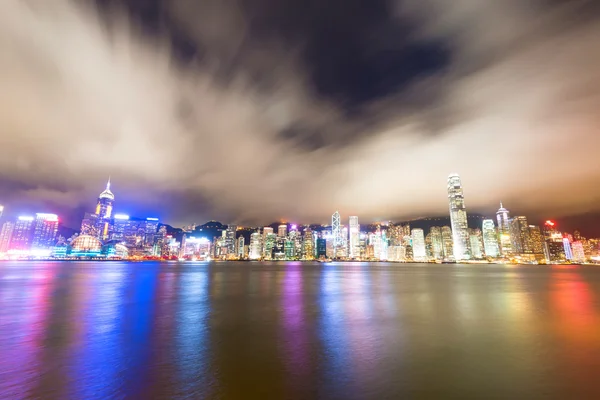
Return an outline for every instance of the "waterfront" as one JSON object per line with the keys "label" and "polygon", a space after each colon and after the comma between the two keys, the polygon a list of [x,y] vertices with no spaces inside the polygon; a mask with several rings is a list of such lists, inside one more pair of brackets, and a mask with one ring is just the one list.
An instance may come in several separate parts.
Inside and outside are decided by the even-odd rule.
{"label": "waterfront", "polygon": [[127,398],[190,398],[277,399],[281,398],[374,399],[409,397],[520,398],[600,398],[597,372],[600,368],[600,266],[536,266],[333,263],[250,263],[2,262],[0,268],[0,392],[3,398],[88,399]]}

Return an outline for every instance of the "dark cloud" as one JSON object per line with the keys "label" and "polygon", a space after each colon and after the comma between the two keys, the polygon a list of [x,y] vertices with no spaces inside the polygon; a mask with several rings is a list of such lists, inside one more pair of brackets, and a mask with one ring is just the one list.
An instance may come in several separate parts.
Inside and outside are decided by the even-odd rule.
{"label": "dark cloud", "polygon": [[72,1],[5,0],[0,11],[0,130],[0,201],[15,210],[22,204],[37,204],[59,210],[91,208],[108,175],[112,175],[118,207],[159,216],[177,224],[213,218],[239,222],[266,222],[281,218],[312,221],[323,221],[334,210],[375,220],[446,212],[445,178],[451,172],[461,173],[470,210],[489,211],[500,201],[525,213],[573,214],[599,210],[600,159],[595,154],[600,141],[597,130],[600,125],[600,13],[594,1],[405,0],[401,1],[232,0]]}

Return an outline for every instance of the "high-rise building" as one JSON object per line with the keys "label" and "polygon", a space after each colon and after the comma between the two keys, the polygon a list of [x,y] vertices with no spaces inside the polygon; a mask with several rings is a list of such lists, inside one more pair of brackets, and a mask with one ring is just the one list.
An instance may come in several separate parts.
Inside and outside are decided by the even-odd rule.
{"label": "high-rise building", "polygon": [[442,232],[440,227],[435,226],[430,228],[431,244],[431,253],[432,257],[436,260],[442,260],[444,257],[444,250]]}
{"label": "high-rise building", "polygon": [[359,222],[357,216],[350,216],[349,221],[349,257],[355,259],[360,257],[360,227]]}
{"label": "high-rise building", "polygon": [[282,224],[278,226],[278,237],[285,238],[287,235],[287,224]]}
{"label": "high-rise building", "polygon": [[503,256],[507,256],[513,253],[512,245],[510,235],[510,224],[509,211],[505,208],[504,208],[502,203],[500,203],[500,207],[496,214],[498,227],[499,244],[500,244],[499,248],[500,252]]}
{"label": "high-rise building", "polygon": [[453,244],[453,236],[451,228],[447,226],[443,226],[441,230],[443,246],[443,253],[445,259],[454,259]]}
{"label": "high-rise building", "polygon": [[586,258],[583,243],[580,241],[576,241],[572,243],[571,244],[571,249],[573,257],[572,261],[579,263],[581,263],[585,262]]}
{"label": "high-rise building", "polygon": [[314,244],[313,233],[311,229],[307,227],[304,231],[303,236],[303,254],[302,258],[306,260],[310,260],[314,259]]}
{"label": "high-rise building", "polygon": [[17,220],[14,228],[9,249],[10,250],[14,250],[27,251],[31,249],[31,244],[33,237],[33,230],[35,221],[34,217],[30,216],[20,216]]}
{"label": "high-rise building", "polygon": [[229,255],[235,256],[236,239],[236,235],[237,227],[236,225],[229,224],[225,232],[226,239],[226,243],[227,253]]}
{"label": "high-rise building", "polygon": [[343,245],[343,240],[341,224],[341,219],[340,215],[337,210],[332,216],[332,234],[334,258],[338,256],[338,251]]}
{"label": "high-rise building", "polygon": [[472,258],[479,259],[483,258],[484,254],[484,246],[482,234],[482,231],[478,229],[469,229],[469,233],[471,254]]}
{"label": "high-rise building", "polygon": [[249,258],[252,260],[257,260],[261,259],[262,255],[262,236],[259,231],[252,233],[250,239],[250,245]]}
{"label": "high-rise building", "polygon": [[533,254],[537,254],[539,255],[544,254],[544,242],[542,234],[539,226],[533,225],[529,225],[528,229],[530,242]]}
{"label": "high-rise building", "polygon": [[459,175],[455,174],[451,174],[448,179],[448,196],[453,238],[453,251],[455,260],[459,261],[471,258],[469,248],[469,239],[467,218],[467,214],[464,199],[463,189]]}
{"label": "high-rise building", "polygon": [[237,241],[237,255],[239,259],[243,259],[245,255],[245,241],[244,236],[240,236]]}
{"label": "high-rise building", "polygon": [[324,257],[328,256],[327,255],[327,242],[325,238],[317,238],[316,243],[316,254],[317,258]]}
{"label": "high-rise building", "polygon": [[510,231],[510,237],[512,249],[514,254],[532,254],[533,252],[531,246],[529,234],[529,225],[525,216],[516,216],[509,221]]}
{"label": "high-rise building", "polygon": [[37,213],[35,219],[33,236],[32,241],[32,248],[37,250],[42,249],[49,249],[54,246],[56,237],[58,230],[58,216],[55,214]]}
{"label": "high-rise building", "polygon": [[495,258],[499,256],[498,237],[493,219],[485,219],[482,224],[482,231],[484,247],[485,256]]}
{"label": "high-rise building", "polygon": [[263,233],[263,255],[264,259],[269,260],[273,259],[273,252],[277,240],[277,236],[274,233],[272,228],[265,227]]}
{"label": "high-rise building", "polygon": [[2,225],[2,229],[0,232],[0,253],[6,253],[9,249],[12,236],[15,225],[12,221],[7,221]]}
{"label": "high-rise building", "polygon": [[564,251],[566,260],[573,260],[573,253],[571,248],[571,244],[568,238],[563,238],[562,242],[563,242]]}
{"label": "high-rise building", "polygon": [[109,188],[111,184],[109,179],[106,186],[106,189],[99,195],[95,212],[97,216],[96,223],[96,228],[99,239],[103,240],[108,239],[109,235],[114,199],[114,195]]}
{"label": "high-rise building", "polygon": [[412,229],[411,233],[413,252],[413,260],[419,262],[423,262],[427,261],[425,242],[424,233],[422,229],[415,228],[417,229]]}

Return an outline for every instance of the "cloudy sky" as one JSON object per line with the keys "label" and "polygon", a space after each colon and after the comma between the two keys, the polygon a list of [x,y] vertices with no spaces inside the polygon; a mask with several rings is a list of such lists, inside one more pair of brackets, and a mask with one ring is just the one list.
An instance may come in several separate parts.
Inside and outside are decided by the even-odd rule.
{"label": "cloudy sky", "polygon": [[10,212],[55,211],[76,226],[83,210],[92,208],[110,174],[118,211],[140,216],[155,215],[175,225],[213,219],[242,223],[266,223],[281,219],[308,222],[326,221],[334,210],[360,216],[363,221],[447,214],[446,179],[452,171],[461,174],[469,211],[494,212],[500,200],[511,210],[536,217],[600,212],[600,7],[597,1],[521,0],[182,0],[3,0],[0,5],[0,200]]}

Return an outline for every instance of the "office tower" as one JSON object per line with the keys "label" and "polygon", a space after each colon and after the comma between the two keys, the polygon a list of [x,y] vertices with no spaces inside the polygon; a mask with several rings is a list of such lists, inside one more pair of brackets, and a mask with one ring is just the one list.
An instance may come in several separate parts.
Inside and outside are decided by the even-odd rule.
{"label": "office tower", "polygon": [[287,235],[287,224],[282,224],[278,226],[278,237],[280,237],[285,238]]}
{"label": "office tower", "polygon": [[312,229],[308,228],[304,230],[303,237],[303,254],[302,258],[306,260],[310,260],[314,259],[314,242]]}
{"label": "office tower", "polygon": [[334,257],[337,257],[338,249],[343,246],[343,241],[341,223],[341,219],[340,215],[337,210],[332,216],[332,233],[333,247]]}
{"label": "office tower", "polygon": [[113,207],[114,199],[114,194],[111,192],[110,187],[111,184],[109,179],[106,186],[106,189],[99,195],[95,212],[96,216],[97,214],[96,226],[98,238],[102,240],[108,239]]}
{"label": "office tower", "polygon": [[237,255],[239,259],[243,259],[245,255],[245,240],[243,236],[240,236],[237,241]]}
{"label": "office tower", "polygon": [[317,258],[326,257],[327,255],[327,242],[325,238],[317,238],[316,241],[316,256]]}
{"label": "office tower", "polygon": [[436,226],[430,228],[431,242],[431,249],[432,257],[436,260],[442,260],[444,257],[443,241],[442,232],[440,227],[434,227]]}
{"label": "office tower", "polygon": [[564,251],[566,260],[570,260],[569,261],[573,260],[573,255],[571,247],[571,244],[568,238],[563,238],[562,242],[563,242]]}
{"label": "office tower", "polygon": [[485,256],[495,258],[499,256],[498,237],[494,222],[492,219],[484,219],[482,225],[482,233],[484,245]]}
{"label": "office tower", "polygon": [[[270,232],[267,229],[267,234],[263,233],[263,257],[267,260],[273,259],[273,254],[277,239],[277,237],[271,227]],[[266,229],[268,228],[263,228]]]}
{"label": "office tower", "polygon": [[482,234],[481,230],[477,229],[469,229],[469,233],[471,253],[472,257],[476,259],[481,259],[484,255],[484,246]]}
{"label": "office tower", "polygon": [[445,259],[454,259],[453,242],[453,236],[451,228],[447,226],[443,226],[441,230],[443,245],[443,251]]}
{"label": "office tower", "polygon": [[35,219],[31,216],[20,216],[16,221],[11,240],[9,247],[9,250],[14,250],[27,251],[31,249],[31,244],[33,235],[33,231]]}
{"label": "office tower", "polygon": [[580,241],[576,241],[571,244],[571,249],[573,258],[572,259],[574,262],[581,263],[585,262],[586,258],[583,243]]}
{"label": "office tower", "polygon": [[357,216],[349,216],[349,257],[355,259],[360,257],[360,227]]}
{"label": "office tower", "polygon": [[225,233],[226,238],[226,243],[225,243],[227,250],[227,254],[232,256],[235,255],[236,236],[237,226],[232,224],[231,224],[227,226]]}
{"label": "office tower", "polygon": [[533,254],[544,254],[544,242],[542,233],[539,226],[529,225],[528,228],[529,238]]}
{"label": "office tower", "polygon": [[54,246],[55,241],[58,229],[58,216],[55,214],[37,213],[34,224],[34,229],[32,241],[32,249],[49,249]]}
{"label": "office tower", "polygon": [[9,249],[12,236],[15,225],[13,222],[7,221],[2,225],[2,229],[0,232],[0,253],[6,253]]}
{"label": "office tower", "polygon": [[257,260],[261,259],[262,255],[262,236],[259,232],[255,232],[251,234],[250,241],[250,247],[249,258],[252,260]]}
{"label": "office tower", "polygon": [[496,214],[498,227],[499,245],[499,249],[502,256],[507,256],[513,253],[512,244],[510,236],[510,224],[509,211],[505,208],[504,208],[502,203],[500,203],[500,207]]}
{"label": "office tower", "polygon": [[263,230],[263,240],[270,234],[274,234],[274,229],[271,227],[264,227]]}
{"label": "office tower", "polygon": [[413,253],[413,260],[419,262],[423,262],[427,261],[425,243],[424,233],[422,229],[412,229],[411,234]]}
{"label": "office tower", "polygon": [[531,245],[529,235],[529,225],[525,216],[516,216],[509,221],[510,233],[510,238],[511,242],[512,250],[514,254],[532,254]]}
{"label": "office tower", "polygon": [[460,178],[457,174],[451,174],[448,179],[448,196],[451,222],[453,237],[453,250],[455,261],[466,260],[470,258],[469,247],[469,239],[466,208],[464,201],[464,196]]}

